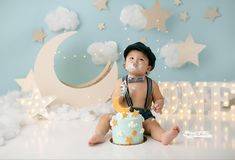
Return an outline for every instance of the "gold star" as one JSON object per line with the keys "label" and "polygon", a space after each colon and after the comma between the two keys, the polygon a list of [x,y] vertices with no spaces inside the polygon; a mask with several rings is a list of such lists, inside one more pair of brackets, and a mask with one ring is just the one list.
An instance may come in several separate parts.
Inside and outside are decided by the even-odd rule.
{"label": "gold star", "polygon": [[132,116],[134,117],[138,117],[139,115],[139,111],[136,110],[135,109],[133,113],[132,111]]}
{"label": "gold star", "polygon": [[122,112],[122,118],[124,118],[122,119],[127,118],[127,113],[126,112]]}
{"label": "gold star", "polygon": [[133,135],[131,136],[136,136],[137,132],[136,130],[133,130],[131,134]]}
{"label": "gold star", "polygon": [[181,5],[182,1],[180,0],[174,0],[174,4],[177,6]]}
{"label": "gold star", "polygon": [[189,17],[188,14],[188,12],[184,11],[185,12],[181,12],[180,15],[180,20],[185,21],[187,21]]}
{"label": "gold star", "polygon": [[29,115],[30,116],[34,118],[40,116],[40,117],[44,117],[46,118],[48,114],[46,107],[53,101],[54,101],[56,97],[52,96],[42,97],[40,93],[38,88],[34,89],[33,88],[32,97],[30,98],[26,98],[18,99],[17,101],[22,105],[27,107],[27,112]]}
{"label": "gold star", "polygon": [[132,140],[132,137],[126,137],[125,140],[128,144],[131,144]]}
{"label": "gold star", "polygon": [[107,8],[107,4],[106,4],[108,0],[95,0],[95,4],[96,8],[100,11]]}
{"label": "gold star", "polygon": [[46,37],[46,35],[42,29],[38,29],[40,30],[35,30],[37,31],[33,32],[33,39],[38,42],[43,42],[45,37]]}
{"label": "gold star", "polygon": [[33,88],[36,87],[36,83],[34,77],[33,71],[31,70],[30,70],[27,76],[26,77],[26,78],[21,79],[17,79],[15,80],[21,88],[21,91],[26,92],[32,91]]}
{"label": "gold star", "polygon": [[208,9],[206,17],[208,19],[211,21],[214,21],[217,17],[221,16],[218,10],[218,8],[212,8]]}
{"label": "gold star", "polygon": [[105,23],[101,22],[100,24],[99,22],[97,26],[99,30],[104,30],[105,28]]}
{"label": "gold star", "polygon": [[179,57],[179,61],[183,63],[180,64],[183,64],[187,62],[191,62],[196,65],[198,66],[199,65],[199,61],[198,57],[200,52],[206,47],[206,45],[195,43],[193,39],[191,34],[189,34],[186,39],[184,43],[177,44],[176,47],[179,52],[180,56]]}
{"label": "gold star", "polygon": [[171,15],[171,13],[169,11],[161,9],[160,6],[160,2],[158,1],[151,9],[145,10],[144,9],[143,13],[147,20],[147,23],[145,27],[146,30],[149,30],[153,28],[157,28],[158,30],[164,32],[162,31],[166,31],[165,22]]}
{"label": "gold star", "polygon": [[148,41],[149,40],[145,37],[141,37],[140,39],[140,43],[141,42],[146,44]]}

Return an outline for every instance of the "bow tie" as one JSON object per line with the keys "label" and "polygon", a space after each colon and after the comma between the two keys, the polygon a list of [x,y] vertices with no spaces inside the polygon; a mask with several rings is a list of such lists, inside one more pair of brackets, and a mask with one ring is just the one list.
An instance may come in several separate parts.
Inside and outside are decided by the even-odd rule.
{"label": "bow tie", "polygon": [[142,82],[144,82],[144,80],[145,76],[141,76],[143,77],[128,77],[128,83]]}

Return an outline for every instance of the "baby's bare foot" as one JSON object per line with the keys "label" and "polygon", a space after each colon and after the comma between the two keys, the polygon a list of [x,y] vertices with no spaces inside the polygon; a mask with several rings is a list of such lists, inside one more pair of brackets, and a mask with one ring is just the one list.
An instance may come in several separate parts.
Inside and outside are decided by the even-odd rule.
{"label": "baby's bare foot", "polygon": [[95,144],[103,143],[105,140],[105,136],[101,134],[94,134],[90,139],[88,143],[90,146],[97,145]]}
{"label": "baby's bare foot", "polygon": [[173,139],[177,136],[180,131],[179,127],[177,126],[172,127],[170,130],[169,130],[163,133],[162,136],[161,140],[162,144],[167,145],[172,142]]}

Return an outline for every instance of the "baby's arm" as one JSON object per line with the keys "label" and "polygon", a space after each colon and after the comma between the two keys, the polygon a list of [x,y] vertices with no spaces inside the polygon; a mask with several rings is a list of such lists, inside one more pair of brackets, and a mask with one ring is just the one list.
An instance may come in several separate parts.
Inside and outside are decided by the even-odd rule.
{"label": "baby's arm", "polygon": [[155,81],[152,81],[152,90],[153,100],[154,104],[153,107],[155,111],[156,112],[161,114],[162,112],[163,107],[164,103],[164,98],[161,93],[158,85]]}

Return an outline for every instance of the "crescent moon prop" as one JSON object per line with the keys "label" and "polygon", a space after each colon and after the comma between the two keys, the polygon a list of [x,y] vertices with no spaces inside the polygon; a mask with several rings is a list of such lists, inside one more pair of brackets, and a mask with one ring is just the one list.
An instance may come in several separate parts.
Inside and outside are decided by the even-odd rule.
{"label": "crescent moon prop", "polygon": [[100,103],[104,103],[110,98],[112,93],[114,89],[115,83],[118,77],[118,70],[116,62],[112,64],[108,63],[104,69],[97,78],[86,83],[86,84],[74,86],[67,85],[66,83],[60,81],[57,77],[54,68],[54,57],[58,47],[65,40],[76,33],[76,31],[69,32],[63,33],[55,37],[49,41],[43,46],[39,52],[34,65],[34,72],[35,80],[40,91],[43,96],[56,96],[54,103],[59,104],[64,104],[62,103],[68,104],[79,107],[84,106],[88,106]]}
{"label": "crescent moon prop", "polygon": [[119,96],[114,98],[112,103],[114,108],[116,112],[128,112],[130,109],[131,108],[127,105],[121,105],[119,101]]}

